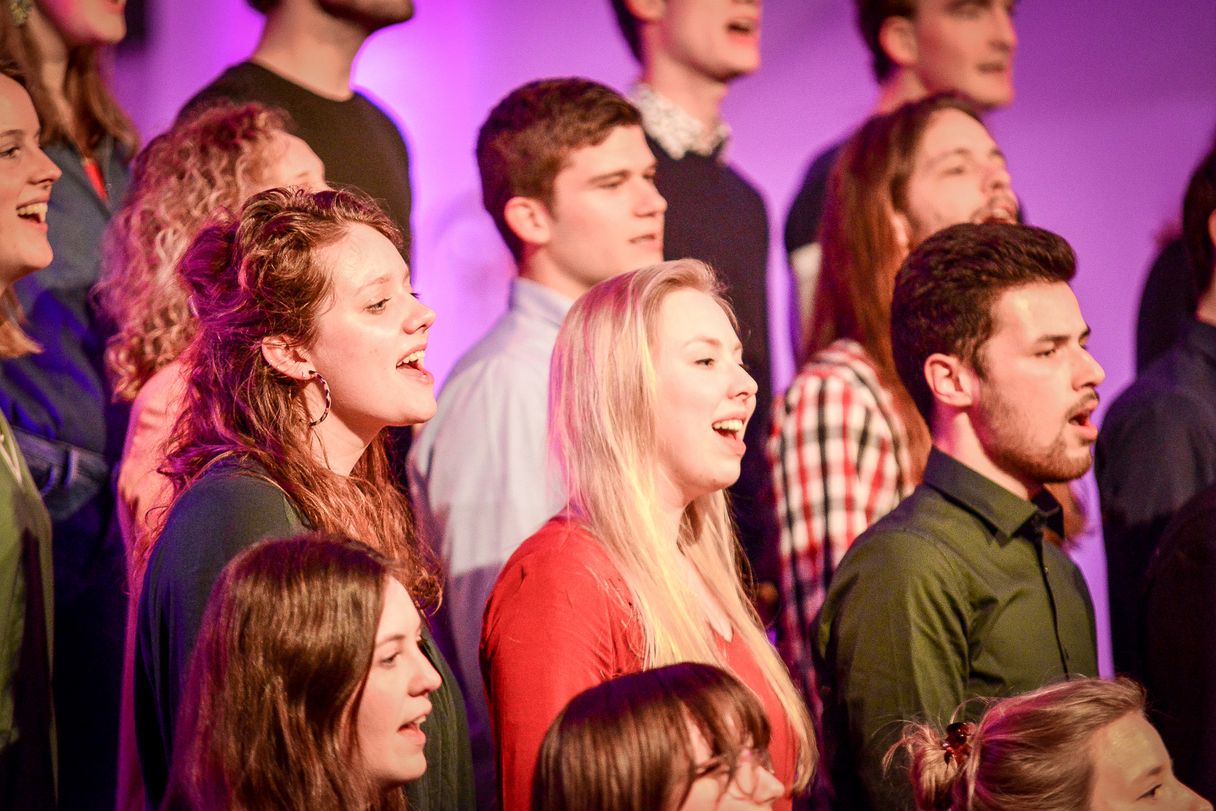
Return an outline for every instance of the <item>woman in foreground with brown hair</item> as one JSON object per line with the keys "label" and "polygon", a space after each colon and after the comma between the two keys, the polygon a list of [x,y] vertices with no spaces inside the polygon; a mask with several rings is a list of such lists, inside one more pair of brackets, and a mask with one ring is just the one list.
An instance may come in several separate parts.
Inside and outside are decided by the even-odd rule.
{"label": "woman in foreground with brown hair", "polygon": [[413,576],[367,546],[344,538],[316,534],[260,542],[238,554],[221,574],[207,607],[177,731],[176,758],[163,810],[184,811],[299,809],[404,809],[404,798],[397,788],[420,777],[426,769],[424,724],[431,710],[430,695],[441,686],[440,677],[423,651],[422,619],[404,585]]}

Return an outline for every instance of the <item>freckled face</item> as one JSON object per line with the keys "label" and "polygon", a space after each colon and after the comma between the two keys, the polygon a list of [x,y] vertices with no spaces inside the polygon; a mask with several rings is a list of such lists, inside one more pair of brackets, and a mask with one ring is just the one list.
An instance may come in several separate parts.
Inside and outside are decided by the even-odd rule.
{"label": "freckled face", "polygon": [[[331,391],[331,418],[368,442],[384,427],[410,425],[430,419],[436,410],[433,378],[423,365],[428,333],[436,313],[413,296],[407,265],[389,240],[370,226],[354,223],[342,239],[318,253],[318,260],[330,267],[333,279],[333,297],[318,318],[316,338],[304,351],[313,368],[325,378]],[[319,404],[309,408],[311,413],[321,413]]]}
{"label": "freckled face", "polygon": [[658,463],[664,498],[671,507],[682,509],[695,499],[731,485],[737,480],[744,451],[743,431],[754,410],[757,385],[741,364],[742,348],[731,322],[717,301],[705,293],[691,289],[679,289],[667,295],[660,305],[653,360],[658,382],[655,416],[659,441]]}

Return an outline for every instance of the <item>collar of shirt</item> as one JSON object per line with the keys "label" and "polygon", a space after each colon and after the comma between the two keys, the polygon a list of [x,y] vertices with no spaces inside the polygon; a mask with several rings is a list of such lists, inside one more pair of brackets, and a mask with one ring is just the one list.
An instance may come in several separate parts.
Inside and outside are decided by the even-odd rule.
{"label": "collar of shirt", "polygon": [[510,309],[527,317],[537,319],[550,324],[555,328],[560,327],[568,311],[573,304],[573,300],[543,285],[529,279],[517,277],[512,280],[509,302]]}
{"label": "collar of shirt", "polygon": [[715,129],[709,130],[697,119],[687,111],[646,84],[639,82],[632,87],[629,96],[641,114],[644,129],[672,159],[679,160],[689,153],[706,157],[713,156],[721,162],[725,162],[725,151],[732,132],[728,124],[720,121]]}
{"label": "collar of shirt", "polygon": [[924,472],[924,482],[936,489],[981,519],[1003,538],[1011,538],[1020,535],[1040,542],[1045,527],[1049,527],[1063,535],[1062,513],[1059,503],[1044,489],[1030,501],[1018,496],[940,450],[933,448]]}

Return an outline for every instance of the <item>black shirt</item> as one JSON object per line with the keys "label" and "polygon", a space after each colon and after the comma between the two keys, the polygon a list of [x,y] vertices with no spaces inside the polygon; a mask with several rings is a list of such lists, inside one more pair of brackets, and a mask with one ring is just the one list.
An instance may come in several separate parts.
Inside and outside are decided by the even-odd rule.
{"label": "black shirt", "polygon": [[333,186],[354,186],[379,201],[409,241],[410,233],[411,195],[407,147],[397,127],[385,113],[364,95],[356,92],[348,99],[339,101],[320,96],[253,62],[243,62],[231,67],[186,103],[183,113],[211,101],[225,99],[235,102],[257,102],[282,109],[291,117],[297,135],[310,145],[324,163],[326,179]]}

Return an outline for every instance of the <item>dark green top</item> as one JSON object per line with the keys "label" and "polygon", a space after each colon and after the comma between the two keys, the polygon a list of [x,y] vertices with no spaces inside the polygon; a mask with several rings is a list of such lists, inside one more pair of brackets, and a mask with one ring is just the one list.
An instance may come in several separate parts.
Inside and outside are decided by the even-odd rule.
{"label": "dark green top", "polygon": [[[288,495],[269,480],[263,469],[253,463],[225,460],[212,467],[184,491],[172,508],[148,564],[139,607],[135,656],[136,735],[142,768],[151,806],[157,807],[166,789],[172,757],[173,732],[192,654],[208,598],[223,566],[241,551],[262,539],[292,536],[308,529]],[[424,650],[442,678],[442,687],[430,696],[433,708],[426,724],[426,773],[405,787],[410,811],[472,811],[475,807],[470,746],[462,695],[455,677],[424,626]]]}
{"label": "dark green top", "polygon": [[[883,780],[882,759],[906,720],[928,720],[945,725],[962,702],[975,697],[1001,697],[1021,693],[1075,675],[1097,675],[1094,615],[1088,590],[1079,570],[1063,552],[1042,540],[1044,526],[1059,519],[1059,506],[1045,492],[1032,504],[936,449],[931,452],[922,486],[859,538],[843,560],[832,581],[816,629],[816,664],[824,706],[826,760],[840,809],[912,809],[913,803],[907,772],[900,764]],[[965,709],[965,717],[979,716],[982,706],[975,701]]]}

